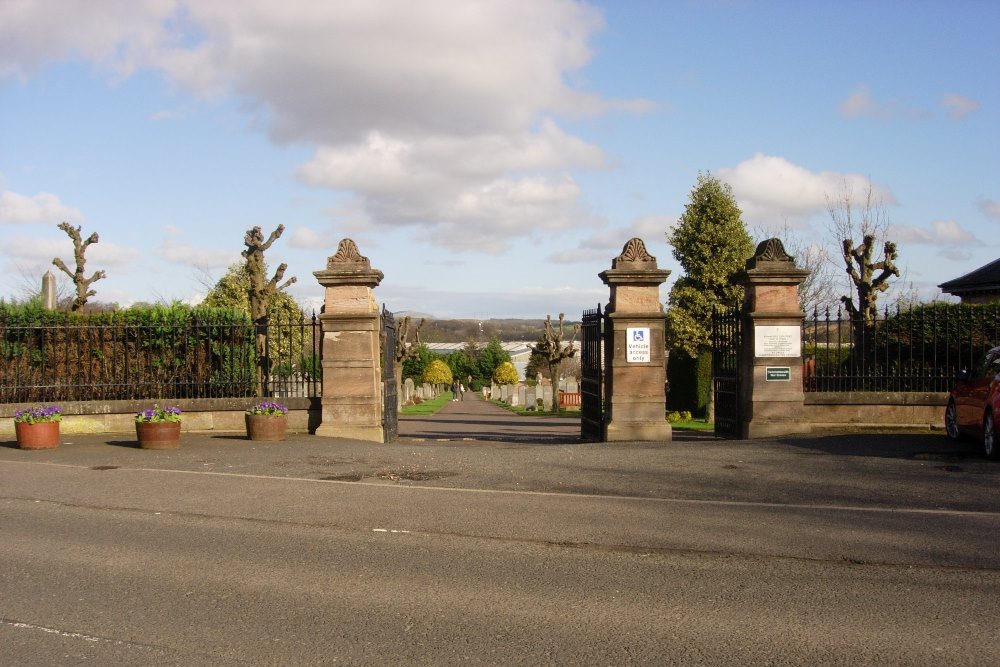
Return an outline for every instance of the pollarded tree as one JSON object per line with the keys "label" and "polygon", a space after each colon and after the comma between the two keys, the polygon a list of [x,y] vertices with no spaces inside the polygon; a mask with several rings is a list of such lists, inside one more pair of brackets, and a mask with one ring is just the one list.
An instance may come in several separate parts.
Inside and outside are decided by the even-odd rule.
{"label": "pollarded tree", "polygon": [[[846,184],[836,199],[827,201],[831,224],[831,231],[839,245],[846,270],[857,299],[856,304],[853,296],[842,296],[841,300],[853,320],[861,320],[866,327],[874,327],[878,312],[877,304],[878,296],[889,288],[889,280],[894,277],[899,278],[900,272],[896,266],[897,251],[895,243],[886,238],[889,222],[883,201],[870,181],[860,201],[856,201],[852,191]],[[861,238],[861,244],[855,245],[854,238]]]}
{"label": "pollarded tree", "polygon": [[442,359],[434,359],[427,367],[424,371],[422,381],[434,385],[450,385],[453,380],[452,371]]}
{"label": "pollarded tree", "polygon": [[99,236],[97,232],[92,233],[86,240],[82,240],[81,226],[73,227],[68,222],[62,222],[57,227],[62,230],[71,238],[74,244],[75,271],[71,272],[61,258],[54,258],[52,263],[68,275],[72,280],[76,291],[76,295],[71,307],[71,311],[78,311],[83,308],[89,297],[96,295],[96,291],[90,289],[90,285],[98,280],[105,278],[106,274],[103,270],[97,271],[89,278],[85,277],[85,254],[88,247],[99,242]]}
{"label": "pollarded tree", "polygon": [[[553,388],[553,395],[557,397],[560,377],[560,366],[563,360],[575,356],[576,350],[574,346],[574,341],[580,326],[574,326],[572,336],[568,342],[563,343],[565,332],[565,315],[560,312],[558,331],[553,325],[551,315],[547,315],[542,336],[536,345],[528,347],[533,353],[541,356],[547,364]],[[560,411],[559,401],[555,401],[555,411]]]}
{"label": "pollarded tree", "polygon": [[711,419],[710,384],[697,381],[706,374],[698,371],[698,366],[710,365],[712,311],[715,307],[732,308],[739,304],[743,296],[743,288],[733,282],[736,274],[745,267],[745,261],[752,255],[753,245],[730,186],[709,174],[700,174],[679,222],[668,234],[668,241],[673,247],[673,255],[684,270],[669,292],[665,326],[665,340],[670,353],[668,369],[672,398],[686,391],[694,400],[688,409],[703,411]]}
{"label": "pollarded tree", "polygon": [[517,384],[520,379],[516,369],[512,362],[508,361],[504,361],[497,366],[492,375],[492,382],[498,385],[506,385]]}
{"label": "pollarded tree", "polygon": [[[211,307],[236,309],[252,317],[249,299],[251,280],[246,262],[237,262],[229,266],[226,273],[215,284],[205,297],[201,305]],[[292,326],[288,335],[269,342],[272,353],[278,360],[276,371],[283,375],[292,371],[293,366],[299,365],[300,369],[306,365],[305,339],[302,327]],[[300,308],[291,295],[282,290],[275,290],[265,305],[265,311],[273,322],[298,324],[303,316]]]}
{"label": "pollarded tree", "polygon": [[[276,230],[271,233],[265,242],[260,226],[255,226],[246,232],[244,242],[246,248],[241,254],[246,260],[246,269],[249,280],[248,299],[251,317],[255,324],[260,324],[268,314],[267,307],[274,295],[296,282],[296,277],[291,277],[282,284],[281,281],[287,268],[287,264],[281,263],[270,280],[267,279],[267,266],[263,254],[284,231],[284,225],[279,224]],[[267,333],[257,333],[258,375],[261,391],[263,395],[264,379],[270,375],[271,361],[265,353],[267,349],[266,341]]]}
{"label": "pollarded tree", "polygon": [[410,316],[404,316],[399,320],[394,353],[394,377],[397,387],[401,387],[405,368],[407,362],[418,357],[421,349],[428,350],[420,341],[420,331],[426,321],[422,317],[413,330],[413,338],[411,342],[410,337],[412,320]]}

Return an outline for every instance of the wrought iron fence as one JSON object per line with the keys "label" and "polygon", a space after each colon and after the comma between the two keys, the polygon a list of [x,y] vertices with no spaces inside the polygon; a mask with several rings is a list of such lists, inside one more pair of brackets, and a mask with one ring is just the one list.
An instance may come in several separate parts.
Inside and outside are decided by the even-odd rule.
{"label": "wrought iron fence", "polygon": [[[0,317],[0,403],[145,399],[319,396],[322,385],[320,358],[321,324],[314,313],[311,318],[302,317],[297,321],[264,321],[257,326],[247,321],[200,319],[197,315],[159,323],[108,322],[106,318],[81,317],[61,322],[28,322]],[[258,350],[259,334],[264,345]]]}
{"label": "wrought iron fence", "polygon": [[866,391],[944,392],[952,388],[956,371],[972,368],[992,346],[1000,345],[1000,304],[969,305],[965,304],[927,304],[892,310],[886,309],[872,322],[849,318],[839,309],[833,314],[828,310],[822,314],[816,312],[805,322],[803,334],[803,382],[805,391],[830,392]]}

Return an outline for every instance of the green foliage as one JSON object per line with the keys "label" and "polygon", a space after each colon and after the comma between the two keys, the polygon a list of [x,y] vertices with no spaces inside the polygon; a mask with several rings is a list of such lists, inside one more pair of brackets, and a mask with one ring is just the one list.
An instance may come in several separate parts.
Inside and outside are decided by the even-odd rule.
{"label": "green foliage", "polygon": [[705,417],[712,387],[711,382],[712,365],[710,352],[706,351],[696,357],[692,357],[682,350],[672,350],[668,358],[667,373],[669,388],[668,409],[674,411],[688,411],[699,417]]}
{"label": "green foliage", "polygon": [[665,335],[668,349],[682,350],[693,358],[710,347],[712,307],[731,307],[742,301],[743,289],[732,282],[753,252],[752,239],[747,231],[729,185],[708,174],[701,174],[678,224],[668,235],[668,240],[673,247],[673,254],[686,273],[674,283],[669,293]]}
{"label": "green foliage", "polygon": [[[271,373],[280,378],[288,378],[297,370],[308,373],[307,367],[313,354],[311,350],[306,350],[304,328],[294,326],[280,329],[284,335],[270,337],[266,344],[271,363]],[[249,297],[251,279],[246,262],[236,262],[231,265],[226,273],[206,296],[201,305],[207,307],[218,307],[238,311],[251,317],[251,306]],[[303,323],[303,313],[293,298],[283,290],[273,292],[267,302],[266,312],[272,323],[295,324]]]}
{"label": "green foliage", "polygon": [[478,371],[477,366],[464,350],[456,350],[445,357],[444,361],[450,369],[453,378],[457,378],[464,383],[468,375],[475,376]]}
{"label": "green foliage", "polygon": [[667,421],[673,424],[683,421],[689,421],[693,418],[690,412],[685,410],[680,412],[674,411],[670,412],[666,415]]}
{"label": "green foliage", "polygon": [[490,379],[494,378],[495,372],[501,364],[511,362],[511,355],[503,349],[500,339],[494,336],[480,353],[478,363],[478,370],[477,377],[484,379]]}
{"label": "green foliage", "polygon": [[493,384],[502,385],[517,384],[520,380],[517,371],[512,362],[508,361],[504,361],[499,364],[494,371],[492,377]]}
{"label": "green foliage", "polygon": [[426,344],[423,343],[415,348],[415,355],[405,360],[402,365],[402,378],[412,378],[416,382],[421,382],[426,368],[435,359],[435,355],[430,351]]}
{"label": "green foliage", "polygon": [[453,380],[453,374],[447,363],[440,359],[435,359],[427,365],[421,381],[431,384],[442,385],[450,385]]}

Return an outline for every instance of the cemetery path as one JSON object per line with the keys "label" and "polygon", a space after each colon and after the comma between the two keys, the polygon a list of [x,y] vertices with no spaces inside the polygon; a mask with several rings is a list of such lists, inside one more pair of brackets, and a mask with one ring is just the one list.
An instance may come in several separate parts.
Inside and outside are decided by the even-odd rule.
{"label": "cemetery path", "polygon": [[477,393],[467,392],[464,400],[448,402],[438,413],[431,415],[399,416],[399,435],[401,439],[448,441],[490,441],[543,444],[564,444],[580,442],[580,423],[578,412],[567,417],[524,417],[499,407],[485,400]]}

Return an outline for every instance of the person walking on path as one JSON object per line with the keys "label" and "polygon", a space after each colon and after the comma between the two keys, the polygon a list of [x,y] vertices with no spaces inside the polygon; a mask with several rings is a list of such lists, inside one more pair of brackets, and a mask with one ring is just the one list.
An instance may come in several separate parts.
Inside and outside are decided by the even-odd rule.
{"label": "person walking on path", "polygon": [[458,401],[460,392],[460,385],[457,379],[453,379],[452,386],[451,384],[451,389],[453,396],[452,401]]}

